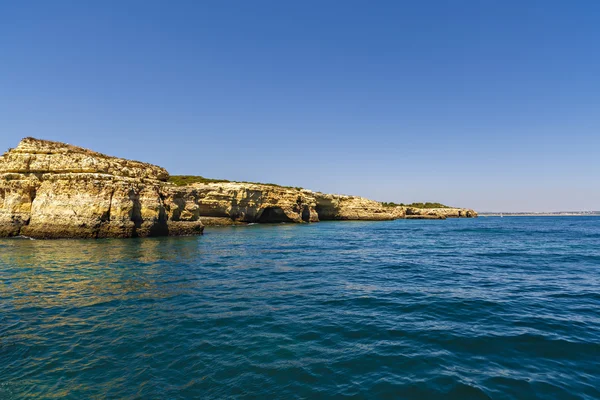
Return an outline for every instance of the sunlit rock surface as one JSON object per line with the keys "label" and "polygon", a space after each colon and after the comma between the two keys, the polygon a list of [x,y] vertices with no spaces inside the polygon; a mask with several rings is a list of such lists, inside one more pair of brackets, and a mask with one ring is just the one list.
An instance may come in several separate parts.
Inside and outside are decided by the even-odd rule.
{"label": "sunlit rock surface", "polygon": [[15,149],[11,149],[0,158],[0,236],[24,235],[37,238],[85,238],[155,236],[162,235],[196,234],[202,232],[203,226],[199,219],[184,221],[170,220],[162,196],[162,189],[169,175],[165,169],[149,164],[112,157],[62,143],[26,138]]}

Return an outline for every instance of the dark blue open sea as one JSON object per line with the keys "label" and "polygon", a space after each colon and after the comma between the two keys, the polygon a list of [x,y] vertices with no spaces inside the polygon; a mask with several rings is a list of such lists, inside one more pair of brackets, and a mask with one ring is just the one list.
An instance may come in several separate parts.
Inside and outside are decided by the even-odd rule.
{"label": "dark blue open sea", "polygon": [[84,241],[8,239],[0,240],[0,399],[75,398],[175,399],[180,398],[281,398],[510,399],[600,399],[600,217],[493,217],[470,220],[367,222],[328,222],[306,225],[260,225],[209,229],[200,237]]}

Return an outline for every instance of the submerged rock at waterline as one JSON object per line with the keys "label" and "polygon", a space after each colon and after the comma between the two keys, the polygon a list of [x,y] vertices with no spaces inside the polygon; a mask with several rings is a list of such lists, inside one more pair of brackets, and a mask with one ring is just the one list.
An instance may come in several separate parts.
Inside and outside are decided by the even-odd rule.
{"label": "submerged rock at waterline", "polygon": [[166,170],[155,165],[113,157],[67,144],[31,138],[26,138],[0,158],[0,237],[25,235],[34,238],[84,238],[135,237],[202,234],[205,225],[226,225],[244,223],[274,223],[278,222],[305,223],[326,220],[390,220],[421,215],[425,218],[473,217],[477,215],[473,210],[448,208],[438,209],[416,209],[398,206],[390,207],[376,201],[354,196],[325,194],[304,189],[262,184],[235,182],[211,182],[177,186],[168,181],[169,175]]}

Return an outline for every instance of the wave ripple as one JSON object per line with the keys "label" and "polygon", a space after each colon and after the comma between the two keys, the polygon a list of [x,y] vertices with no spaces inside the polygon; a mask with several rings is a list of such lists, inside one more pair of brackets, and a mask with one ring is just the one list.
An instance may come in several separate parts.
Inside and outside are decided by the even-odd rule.
{"label": "wave ripple", "polygon": [[521,217],[468,220],[323,223],[308,225],[259,225],[209,229],[204,237],[82,241],[0,240],[0,398],[285,398],[343,397],[419,399],[600,399],[598,356],[600,352],[600,275],[598,271],[600,218],[586,217],[534,218]]}

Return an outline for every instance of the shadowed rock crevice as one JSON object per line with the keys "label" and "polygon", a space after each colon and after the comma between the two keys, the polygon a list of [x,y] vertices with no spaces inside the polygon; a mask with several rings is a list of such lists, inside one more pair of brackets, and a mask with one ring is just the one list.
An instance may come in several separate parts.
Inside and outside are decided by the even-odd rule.
{"label": "shadowed rock crevice", "polygon": [[167,214],[164,199],[165,201],[164,195],[158,191],[158,197],[160,204],[158,214],[158,218],[154,222],[154,224],[150,227],[149,232],[149,236],[169,236],[170,233],[167,218]]}
{"label": "shadowed rock crevice", "polygon": [[133,222],[133,226],[131,236],[134,237],[138,237],[140,233],[139,231],[142,225],[143,221],[141,213],[141,205],[140,201],[139,194],[132,190],[129,193],[129,200],[131,201],[132,205],[130,220]]}
{"label": "shadowed rock crevice", "polygon": [[311,213],[310,212],[310,208],[307,206],[305,206],[302,211],[301,219],[305,222],[310,222]]}
{"label": "shadowed rock crevice", "polygon": [[110,221],[111,217],[111,212],[112,202],[114,194],[114,190],[112,190],[109,197],[107,210],[103,213],[100,219],[101,224],[102,223],[106,223]]}

